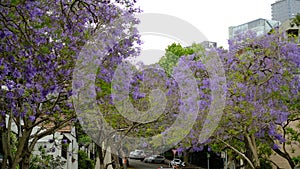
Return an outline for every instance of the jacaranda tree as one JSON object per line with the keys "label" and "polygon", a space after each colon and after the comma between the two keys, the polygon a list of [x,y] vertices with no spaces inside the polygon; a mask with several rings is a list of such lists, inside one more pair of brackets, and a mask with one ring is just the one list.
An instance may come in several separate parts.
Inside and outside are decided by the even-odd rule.
{"label": "jacaranda tree", "polygon": [[[162,66],[166,66],[168,71],[174,65],[172,60],[188,64],[198,82],[199,92],[199,116],[193,128],[187,137],[179,145],[179,151],[202,151],[205,144],[209,144],[215,151],[222,151],[226,147],[231,149],[232,155],[244,159],[244,164],[249,168],[260,168],[264,161],[268,161],[271,154],[275,152],[287,159],[292,169],[297,162],[292,158],[292,154],[285,149],[286,145],[298,143],[297,128],[288,127],[291,122],[299,123],[299,65],[300,50],[297,44],[288,42],[278,33],[275,32],[259,37],[252,33],[247,34],[230,41],[230,48],[228,51],[223,49],[214,49],[222,60],[226,75],[226,79],[227,87],[223,88],[227,93],[225,110],[223,112],[223,118],[218,129],[212,137],[202,144],[199,143],[199,136],[204,130],[202,128],[206,118],[208,118],[207,114],[212,102],[210,95],[212,91],[210,87],[213,79],[209,78],[207,70],[205,66],[205,60],[199,58],[207,57],[211,51],[206,53],[198,52],[185,53],[186,56],[164,57],[161,59]],[[177,49],[173,51],[184,51],[183,47],[174,45],[168,48]],[[213,124],[215,119],[210,119]]]}
{"label": "jacaranda tree", "polygon": [[[260,160],[269,156],[267,149],[274,149],[276,153],[280,147],[285,145],[288,141],[285,137],[285,133],[281,131],[278,127],[287,125],[291,120],[295,121],[295,117],[299,117],[299,110],[296,105],[299,105],[299,65],[300,49],[297,44],[288,42],[278,33],[273,33],[258,37],[249,37],[238,42],[234,40],[230,41],[230,47],[229,52],[220,51],[220,55],[224,62],[227,76],[227,103],[224,112],[224,118],[220,126],[220,130],[216,133],[215,138],[233,150],[239,156],[247,161],[248,168],[261,168]],[[296,165],[286,153],[283,157],[287,159],[291,167]]]}
{"label": "jacaranda tree", "polygon": [[[2,169],[8,168],[13,169],[20,168],[25,169],[30,167],[29,159],[37,141],[43,137],[53,133],[59,129],[66,125],[71,124],[76,115],[73,110],[72,102],[69,97],[72,96],[71,82],[72,78],[72,71],[75,65],[76,57],[85,43],[97,30],[102,29],[122,16],[124,23],[132,22],[132,14],[140,11],[134,7],[135,1],[125,0],[118,0],[114,2],[106,1],[82,1],[78,0],[68,1],[63,0],[37,1],[29,1],[13,0],[13,1],[0,1],[0,38],[0,51],[1,55],[0,60],[0,110],[1,114],[0,119],[0,128],[3,152],[3,156]],[[102,41],[111,47],[110,52],[117,50],[125,53],[129,51],[134,52],[131,48],[133,42],[139,38],[136,29],[131,29],[131,31],[126,30],[127,35],[123,42]],[[122,27],[114,27],[116,31],[110,31],[109,25],[107,28],[107,33],[113,36],[119,36],[120,32],[124,31]],[[17,137],[17,141],[16,145],[11,145],[11,139],[13,134]],[[127,17],[130,21],[127,22]]]}

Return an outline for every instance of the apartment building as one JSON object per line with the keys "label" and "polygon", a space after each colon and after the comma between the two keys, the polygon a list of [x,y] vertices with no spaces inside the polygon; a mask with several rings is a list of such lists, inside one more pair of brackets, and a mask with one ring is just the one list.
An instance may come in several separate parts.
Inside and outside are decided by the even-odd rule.
{"label": "apartment building", "polygon": [[283,23],[288,20],[295,17],[299,12],[300,14],[300,0],[279,0],[272,4],[271,3],[272,13],[272,20],[281,21],[279,22]]}

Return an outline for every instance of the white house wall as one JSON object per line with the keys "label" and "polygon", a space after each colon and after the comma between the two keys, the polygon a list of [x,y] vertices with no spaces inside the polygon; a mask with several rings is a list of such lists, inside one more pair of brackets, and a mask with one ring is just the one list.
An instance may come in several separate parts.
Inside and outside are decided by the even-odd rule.
{"label": "white house wall", "polygon": [[[59,157],[63,160],[61,161],[66,161],[66,163],[64,167],[64,169],[78,169],[78,144],[75,137],[69,133],[64,133],[56,132],[54,135],[54,136],[56,143],[55,150],[54,152],[50,151],[48,153],[49,155],[53,155],[53,157]],[[33,154],[35,155],[39,155],[40,154],[39,150],[38,150],[40,146],[46,147],[47,150],[50,150],[53,146],[54,148],[54,141],[53,143],[49,143],[49,139],[53,139],[53,135],[49,135],[39,140],[35,146]],[[64,137],[62,136],[66,136],[70,141],[69,147],[68,148],[67,159],[64,159],[62,156],[61,158],[62,149],[61,142],[60,140]]]}
{"label": "white house wall", "polygon": [[[64,169],[78,169],[78,144],[76,140],[75,127],[72,127],[71,131],[70,133],[66,133],[58,132],[54,133],[54,137],[56,142],[59,146],[55,147],[55,151],[53,152],[48,152],[48,154],[50,154],[54,156],[55,157],[61,156],[61,145],[60,141],[65,135],[70,141],[70,143],[68,148],[67,159],[65,159],[61,157],[62,160],[66,161],[66,163]],[[38,140],[34,148],[33,155],[38,155],[40,154],[39,150],[38,150],[40,146],[45,147],[46,145],[46,150],[54,146],[54,143],[49,143],[49,139],[53,139],[53,135],[48,135]],[[16,124],[12,121],[11,128],[12,132],[17,133],[18,133],[18,129]],[[34,127],[32,131],[32,135],[34,134],[38,131],[39,127]],[[8,121],[9,117],[7,114],[6,119],[6,126],[8,126]],[[71,160],[74,159],[73,161]]]}

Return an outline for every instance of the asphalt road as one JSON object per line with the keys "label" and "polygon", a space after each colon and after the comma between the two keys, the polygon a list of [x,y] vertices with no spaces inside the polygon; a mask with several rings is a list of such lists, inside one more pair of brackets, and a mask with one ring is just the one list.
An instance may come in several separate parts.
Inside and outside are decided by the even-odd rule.
{"label": "asphalt road", "polygon": [[156,169],[161,166],[166,167],[168,167],[168,165],[164,164],[160,164],[146,163],[142,162],[139,160],[137,160],[129,159],[129,164],[130,168],[139,169]]}
{"label": "asphalt road", "polygon": [[[161,165],[164,168],[171,168],[166,164],[160,164],[146,163],[142,162],[139,160],[137,160],[129,159],[129,169],[158,169]],[[192,165],[189,165],[181,168],[184,169],[205,169],[203,168]]]}

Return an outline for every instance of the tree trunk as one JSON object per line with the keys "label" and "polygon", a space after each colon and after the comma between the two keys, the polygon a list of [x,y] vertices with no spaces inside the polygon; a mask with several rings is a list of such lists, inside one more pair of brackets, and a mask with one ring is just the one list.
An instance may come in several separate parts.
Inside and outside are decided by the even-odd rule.
{"label": "tree trunk", "polygon": [[[2,132],[4,133],[1,133],[2,141],[2,146],[1,144],[3,151],[3,158],[2,165],[2,169],[4,169],[8,168],[7,164],[11,164],[12,161],[8,161],[9,155],[8,156],[9,149],[8,151],[9,147],[7,142],[8,141],[7,138],[6,132]],[[12,166],[8,167],[11,168],[11,167]]]}
{"label": "tree trunk", "polygon": [[[26,160],[30,159],[30,156],[31,151],[29,151],[29,143],[28,145],[30,135],[32,130],[30,129],[24,131],[22,137],[18,138],[17,152],[16,150],[14,161],[13,159],[12,169],[16,169],[19,164],[21,168],[22,166],[22,162],[24,159],[25,158]],[[28,165],[29,165],[29,160],[28,162],[25,162],[24,160],[24,167],[26,167],[26,165],[25,163],[28,163]],[[26,169],[28,169],[27,168],[23,168]],[[27,155],[28,153],[29,155]],[[30,167],[28,166],[28,168]]]}
{"label": "tree trunk", "polygon": [[113,156],[113,158],[115,166],[116,169],[120,169],[120,167],[119,156],[116,154],[111,155]]}
{"label": "tree trunk", "polygon": [[[96,144],[96,148],[95,146],[97,154],[96,158],[96,162],[95,169],[103,169],[105,168],[104,161],[104,157],[102,147]],[[97,164],[98,162],[98,166]]]}
{"label": "tree trunk", "polygon": [[275,149],[274,151],[279,155],[287,160],[289,164],[291,167],[292,168],[296,167],[295,166],[294,162],[290,156],[289,155],[289,154],[283,152],[279,149]]}
{"label": "tree trunk", "polygon": [[250,168],[255,169],[255,167],[252,162],[247,156],[237,149],[231,145],[221,139],[216,137],[217,139],[218,140],[225,144],[227,146],[243,158],[247,161],[250,166]]}
{"label": "tree trunk", "polygon": [[185,150],[183,153],[183,159],[186,164],[187,164],[191,161],[189,161],[190,158],[189,157],[190,153],[189,152]]}
{"label": "tree trunk", "polygon": [[255,138],[253,134],[249,136],[248,134],[245,134],[245,140],[246,156],[252,161],[255,168],[256,169],[260,169],[261,167],[260,168],[260,163],[259,159],[258,154],[256,143],[256,142]]}
{"label": "tree trunk", "polygon": [[29,169],[30,167],[30,153],[26,153],[26,154],[27,155],[23,156],[20,166],[21,166],[20,169]]}
{"label": "tree trunk", "polygon": [[26,163],[24,160],[25,160],[24,158],[23,160],[23,161],[22,161],[20,169],[29,169],[30,168],[30,164],[29,160],[31,159],[27,158],[26,157]]}
{"label": "tree trunk", "polygon": [[[12,118],[9,118],[8,123],[8,124],[7,128],[3,127],[1,131],[0,130],[1,134],[0,136],[2,140],[2,144],[0,146],[2,146],[3,152],[3,154],[2,169],[12,168],[13,161],[12,158],[10,141],[11,135],[11,126]],[[6,118],[1,117],[0,120],[2,121],[6,121]]]}

